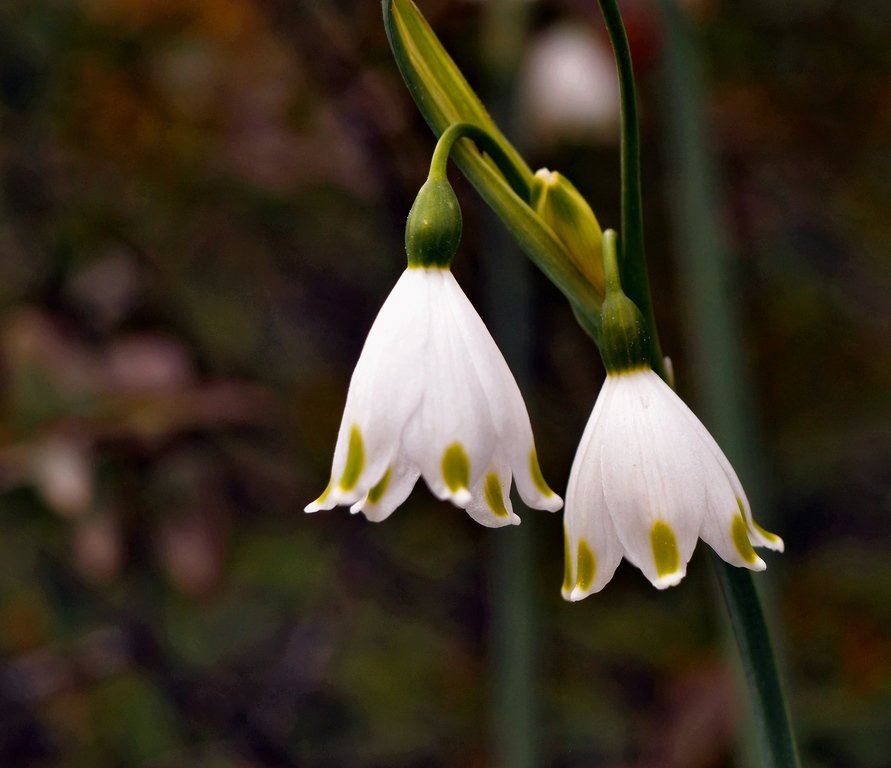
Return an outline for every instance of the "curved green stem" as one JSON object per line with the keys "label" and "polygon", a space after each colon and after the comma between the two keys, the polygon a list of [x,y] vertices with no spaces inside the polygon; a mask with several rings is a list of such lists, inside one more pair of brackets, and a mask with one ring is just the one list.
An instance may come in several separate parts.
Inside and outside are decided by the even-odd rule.
{"label": "curved green stem", "polygon": [[628,40],[616,0],[598,0],[614,52],[618,74],[621,104],[621,246],[622,261],[620,265],[624,291],[642,313],[649,330],[649,357],[652,368],[665,380],[666,374],[650,294],[645,258],[640,168],[640,140],[633,67]]}
{"label": "curved green stem", "polygon": [[474,124],[462,122],[450,125],[438,139],[431,161],[430,176],[444,178],[449,155],[455,143],[462,138],[467,138],[476,143],[480,150],[490,157],[515,193],[526,202],[530,200],[531,190],[525,176],[499,142],[482,128]]}

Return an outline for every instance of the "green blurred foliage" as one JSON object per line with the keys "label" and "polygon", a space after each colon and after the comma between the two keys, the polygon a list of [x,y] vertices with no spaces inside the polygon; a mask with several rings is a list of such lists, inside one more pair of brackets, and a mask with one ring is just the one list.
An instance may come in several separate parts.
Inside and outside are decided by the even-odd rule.
{"label": "green blurred foliage", "polygon": [[[0,765],[15,767],[488,766],[489,626],[494,602],[489,571],[494,540],[516,532],[484,530],[419,487],[392,519],[378,527],[339,511],[307,517],[299,509],[323,488],[351,367],[378,306],[403,267],[402,226],[434,146],[391,62],[376,3],[269,0],[9,0],[0,10]],[[725,181],[726,213],[765,457],[771,470],[772,524],[788,542],[765,576],[806,765],[883,768],[891,763],[891,582],[888,517],[891,508],[891,217],[891,15],[885,2],[715,2],[688,3],[702,34],[713,100],[708,106]],[[697,553],[683,587],[658,595],[627,565],[603,594],[573,607],[560,601],[562,538],[559,517],[526,512],[537,542],[533,604],[539,615],[540,740],[547,766],[739,766],[746,704],[705,557]],[[545,475],[561,488],[602,372],[592,349],[553,289],[537,279],[529,404]],[[666,213],[673,180],[663,172],[659,25],[646,2],[626,6],[641,86],[649,253],[664,344],[686,389]],[[618,222],[616,145],[593,127],[590,134],[526,136],[530,159],[566,173],[587,196],[604,227]],[[446,0],[421,4],[473,84],[483,83],[479,4]],[[466,230],[455,270],[472,298],[483,299],[486,214],[467,185],[456,179]],[[557,0],[533,5],[529,44],[559,19],[570,19],[604,40],[594,4]]]}

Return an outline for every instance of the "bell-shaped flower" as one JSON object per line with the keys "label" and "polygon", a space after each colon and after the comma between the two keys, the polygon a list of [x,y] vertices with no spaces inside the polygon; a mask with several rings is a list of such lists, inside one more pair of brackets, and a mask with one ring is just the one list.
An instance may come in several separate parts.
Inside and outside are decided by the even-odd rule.
{"label": "bell-shaped flower", "polygon": [[756,524],[740,481],[723,452],[697,417],[647,363],[643,321],[635,305],[621,291],[615,266],[607,263],[607,294],[603,305],[602,352],[608,373],[578,447],[569,478],[564,519],[566,543],[566,567],[562,595],[573,602],[602,589],[609,582],[623,556],[640,569],[658,589],[679,584],[700,537],[728,563],[758,571],[767,567],[752,546],[783,550],[783,540]]}
{"label": "bell-shaped flower", "polygon": [[647,366],[635,370],[608,374],[585,429],[570,474],[566,498],[565,525],[567,555],[563,597],[576,601],[603,588],[612,577],[623,556],[638,567],[656,587],[662,589],[680,583],[699,537],[713,548],[726,562],[758,571],[767,567],[752,545],[783,551],[782,539],[762,529],[753,519],[750,506],[736,473],[709,432],[673,390]]}
{"label": "bell-shaped flower", "polygon": [[435,495],[465,509],[478,522],[493,527],[519,523],[509,499],[512,475],[523,500],[531,507],[556,511],[563,503],[544,482],[537,460],[530,423],[520,391],[492,337],[448,268],[410,266],[400,277],[373,324],[352,377],[335,450],[330,484],[321,497],[306,507],[308,513],[342,504],[376,522],[385,519],[406,498],[420,475]]}
{"label": "bell-shaped flower", "polygon": [[318,499],[305,507],[307,513],[344,504],[375,522],[388,517],[406,498],[421,475],[436,497],[450,500],[484,525],[494,527],[520,523],[509,502],[512,478],[521,497],[528,506],[556,512],[563,502],[545,483],[538,464],[529,418],[519,388],[488,330],[447,267],[460,237],[460,213],[451,188],[443,181],[427,181],[409,215],[406,238],[409,264],[383,305],[367,337],[351,381],[335,449],[329,485]]}

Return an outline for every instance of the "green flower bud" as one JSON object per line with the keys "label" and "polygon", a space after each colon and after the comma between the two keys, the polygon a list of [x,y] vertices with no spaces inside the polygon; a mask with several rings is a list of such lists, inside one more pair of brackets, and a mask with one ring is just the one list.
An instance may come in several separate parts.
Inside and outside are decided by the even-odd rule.
{"label": "green flower bud", "polygon": [[602,297],[604,290],[604,280],[601,253],[602,231],[594,213],[584,198],[569,180],[558,172],[541,169],[534,174],[531,187],[531,204],[534,210],[554,232],[566,248],[578,269]]}
{"label": "green flower bud", "polygon": [[647,354],[648,348],[646,325],[642,315],[638,308],[624,293],[621,286],[617,258],[616,233],[612,230],[607,230],[603,235],[603,260],[605,279],[605,296],[601,310],[601,355],[608,373],[613,375],[649,367]]}
{"label": "green flower bud", "polygon": [[405,244],[409,267],[433,267],[448,268],[455,254],[461,238],[462,228],[462,216],[457,198],[447,179],[430,177],[422,186],[408,215],[405,234]]}

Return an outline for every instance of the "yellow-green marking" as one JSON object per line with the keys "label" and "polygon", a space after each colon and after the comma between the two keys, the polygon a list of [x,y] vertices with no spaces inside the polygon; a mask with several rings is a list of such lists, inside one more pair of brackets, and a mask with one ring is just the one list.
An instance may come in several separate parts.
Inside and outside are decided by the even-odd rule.
{"label": "yellow-green marking", "polygon": [[580,539],[578,544],[577,563],[577,571],[578,573],[576,583],[577,587],[584,591],[588,590],[594,582],[596,571],[596,559],[592,550],[584,539]]}
{"label": "yellow-green marking", "polygon": [[368,493],[368,501],[372,504],[377,504],[386,492],[391,478],[391,469],[389,466],[381,479]]}
{"label": "yellow-green marking", "polygon": [[454,493],[462,489],[468,489],[470,481],[470,469],[469,460],[465,451],[459,442],[455,442],[446,448],[442,460],[442,471],[443,479],[447,487]]}
{"label": "yellow-green marking", "polygon": [[364,465],[364,447],[362,437],[359,428],[354,424],[350,431],[347,457],[343,473],[339,483],[340,488],[345,491],[349,491],[353,489],[360,478]]}
{"label": "yellow-green marking", "polygon": [[499,517],[505,517],[510,516],[505,506],[501,484],[498,476],[495,472],[491,472],[486,475],[484,489],[484,496],[487,504],[492,512]]}
{"label": "yellow-green marking", "polygon": [[680,567],[680,558],[675,535],[669,524],[661,520],[656,520],[651,529],[651,544],[657,573],[660,578],[676,573]]}

